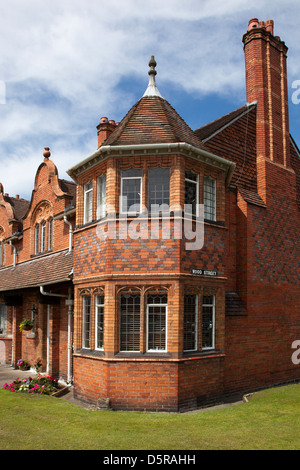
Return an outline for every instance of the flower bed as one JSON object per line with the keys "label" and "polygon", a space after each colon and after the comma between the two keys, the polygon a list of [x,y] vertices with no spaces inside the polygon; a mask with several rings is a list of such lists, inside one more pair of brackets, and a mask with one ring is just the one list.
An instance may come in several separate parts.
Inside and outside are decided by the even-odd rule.
{"label": "flower bed", "polygon": [[3,389],[16,392],[22,392],[42,394],[51,395],[55,393],[59,390],[59,386],[57,380],[52,377],[48,375],[39,375],[35,378],[31,378],[31,377],[21,380],[18,378],[10,384],[6,383],[4,384]]}

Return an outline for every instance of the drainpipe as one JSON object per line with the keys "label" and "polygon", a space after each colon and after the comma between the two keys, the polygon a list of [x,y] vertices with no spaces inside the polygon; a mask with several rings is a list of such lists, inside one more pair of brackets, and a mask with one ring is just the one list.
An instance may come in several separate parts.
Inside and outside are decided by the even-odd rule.
{"label": "drainpipe", "polygon": [[64,216],[64,221],[69,227],[69,254],[72,250],[72,246],[73,232],[73,228],[72,224],[68,221],[67,216]]}
{"label": "drainpipe", "polygon": [[72,290],[70,287],[68,293],[69,291],[68,299],[66,300],[66,304],[68,307],[68,360],[67,383],[71,383],[72,381],[72,352],[73,348],[72,341],[72,320],[73,312],[74,300],[72,300]]}
{"label": "drainpipe", "polygon": [[72,322],[73,308],[74,302],[72,299],[72,288],[68,288],[68,295],[47,292],[45,291],[43,286],[40,286],[40,291],[42,295],[49,296],[64,298],[66,299],[65,302],[66,306],[68,306],[68,350],[67,373],[67,383],[71,383],[72,381],[71,365],[72,363],[72,348],[73,350],[72,341]]}
{"label": "drainpipe", "polygon": [[46,292],[44,291],[44,287],[42,286],[40,286],[40,292],[42,295],[49,296],[65,298],[68,298],[69,296],[70,295],[61,294]]}

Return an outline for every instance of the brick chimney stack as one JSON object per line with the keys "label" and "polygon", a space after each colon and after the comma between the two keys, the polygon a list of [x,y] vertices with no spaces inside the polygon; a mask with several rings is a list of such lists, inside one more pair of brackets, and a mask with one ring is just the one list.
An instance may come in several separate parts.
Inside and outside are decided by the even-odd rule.
{"label": "brick chimney stack", "polygon": [[107,117],[102,117],[98,126],[97,125],[98,145],[98,149],[103,143],[110,135],[116,127],[117,125],[114,120],[110,120],[109,121]]}
{"label": "brick chimney stack", "polygon": [[281,164],[288,168],[290,167],[289,141],[289,126],[288,103],[286,59],[288,49],[283,41],[278,37],[274,35],[274,24],[273,20],[263,21],[254,18],[249,21],[247,33],[243,37],[245,57],[246,77],[247,103],[257,102],[257,158],[261,157],[266,158],[275,163]]}

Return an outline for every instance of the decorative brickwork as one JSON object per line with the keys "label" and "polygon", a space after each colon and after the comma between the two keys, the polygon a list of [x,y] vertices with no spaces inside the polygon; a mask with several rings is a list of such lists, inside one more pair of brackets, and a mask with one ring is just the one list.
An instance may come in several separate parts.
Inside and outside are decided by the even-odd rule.
{"label": "decorative brickwork", "polygon": [[[274,35],[274,22],[252,19],[243,38],[245,55],[247,104],[193,132],[158,91],[155,81],[155,59],[150,60],[149,85],[144,95],[119,123],[104,117],[97,126],[98,148],[91,156],[74,165],[68,172],[76,183],[60,180],[48,147],[43,153],[44,160],[37,170],[31,201],[8,197],[0,183],[0,321],[6,326],[0,332],[0,359],[14,364],[22,357],[32,363],[38,356],[42,358],[44,370],[73,384],[75,397],[90,403],[109,402],[111,409],[165,411],[184,411],[223,400],[225,396],[300,379],[300,368],[291,361],[293,341],[300,339],[300,216],[300,152],[289,134],[285,43]],[[18,327],[25,315],[35,321],[31,332],[20,332]],[[151,212],[150,201],[160,207],[160,211]]]}

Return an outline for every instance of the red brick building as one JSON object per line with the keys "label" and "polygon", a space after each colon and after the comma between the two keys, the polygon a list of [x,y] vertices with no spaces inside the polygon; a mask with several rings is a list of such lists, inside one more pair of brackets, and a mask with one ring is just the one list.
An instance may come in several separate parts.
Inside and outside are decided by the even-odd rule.
{"label": "red brick building", "polygon": [[[43,358],[49,372],[67,381],[73,380],[75,397],[94,403],[105,398],[113,409],[154,410],[185,410],[220,399],[227,395],[300,379],[300,369],[292,360],[292,343],[300,338],[300,217],[300,153],[289,132],[286,63],[287,46],[273,33],[273,21],[262,22],[252,19],[243,38],[246,70],[247,104],[193,132],[161,94],[156,87],[154,57],[149,64],[149,85],[144,95],[129,111],[120,124],[102,117],[98,126],[98,149],[89,157],[73,166],[68,172],[77,187],[76,208],[74,199],[75,185],[58,179],[57,171],[46,150],[44,163],[38,168],[32,199],[28,202],[0,194],[0,241],[5,249],[5,261],[0,271],[0,291],[2,295],[2,324],[6,326],[0,337],[0,353],[14,365],[20,356],[33,361],[37,355]],[[34,304],[34,332],[19,334],[17,324],[25,313],[33,310]],[[74,297],[74,325],[72,319]]]}
{"label": "red brick building", "polygon": [[[38,168],[35,179],[35,184],[30,202],[4,193],[2,184],[0,190],[0,212],[1,258],[0,281],[1,305],[0,361],[16,365],[19,359],[26,359],[32,366],[39,357],[42,361],[44,370],[64,380],[71,380],[71,334],[73,329],[71,311],[73,303],[72,273],[73,267],[73,252],[69,234],[75,223],[76,184],[58,179],[57,168],[51,160],[49,148],[45,148],[43,162]],[[33,322],[33,327],[28,331],[20,331],[19,325],[25,317]]]}

